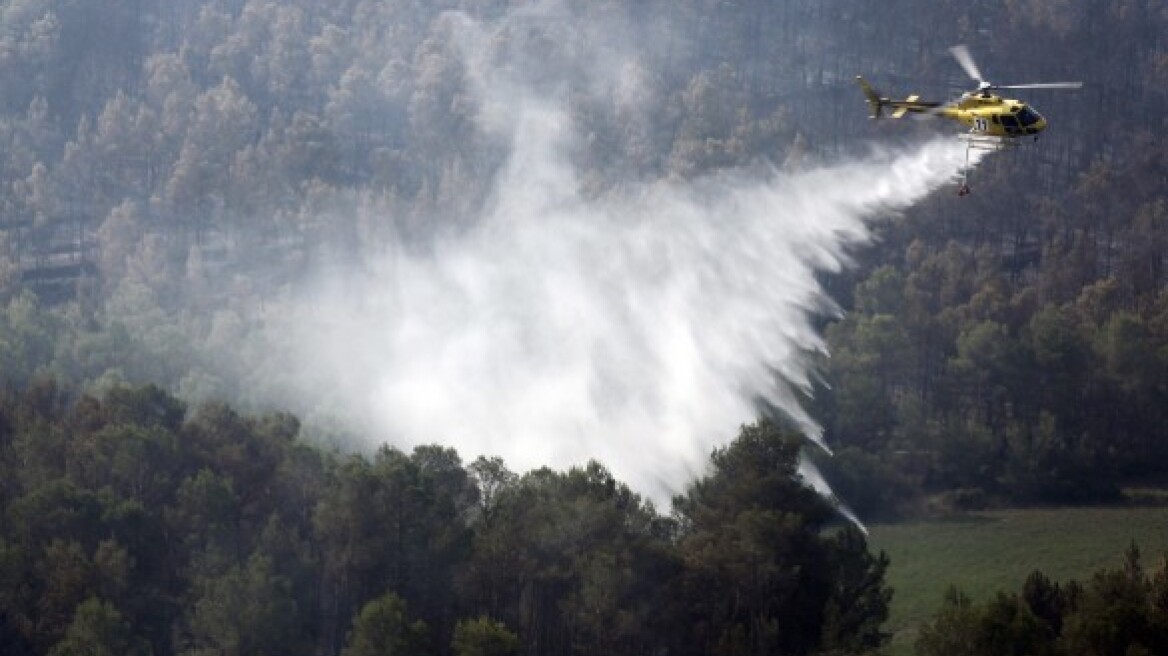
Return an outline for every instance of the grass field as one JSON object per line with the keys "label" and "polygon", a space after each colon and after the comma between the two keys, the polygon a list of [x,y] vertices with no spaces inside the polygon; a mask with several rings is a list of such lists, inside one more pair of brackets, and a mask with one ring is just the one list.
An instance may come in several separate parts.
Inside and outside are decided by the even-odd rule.
{"label": "grass field", "polygon": [[975,601],[984,601],[998,591],[1019,592],[1027,575],[1037,568],[1054,581],[1088,580],[1097,569],[1119,567],[1125,550],[1134,541],[1140,549],[1145,567],[1156,567],[1168,549],[1168,507],[1119,508],[1078,508],[986,511],[950,518],[871,526],[869,544],[872,551],[885,550],[892,561],[886,579],[895,591],[887,630],[894,633],[890,653],[899,656],[912,654],[917,629],[938,607],[946,588],[954,583]]}

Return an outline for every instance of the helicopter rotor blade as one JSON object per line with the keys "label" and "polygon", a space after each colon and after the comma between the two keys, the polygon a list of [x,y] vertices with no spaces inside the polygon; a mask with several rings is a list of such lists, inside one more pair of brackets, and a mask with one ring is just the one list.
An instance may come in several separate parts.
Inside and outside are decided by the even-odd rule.
{"label": "helicopter rotor blade", "polygon": [[1055,82],[1053,83],[1038,83],[1014,85],[994,85],[993,88],[998,89],[1077,89],[1082,88],[1083,82]]}
{"label": "helicopter rotor blade", "polygon": [[966,45],[962,44],[951,47],[950,51],[968,75],[980,84],[985,81]]}

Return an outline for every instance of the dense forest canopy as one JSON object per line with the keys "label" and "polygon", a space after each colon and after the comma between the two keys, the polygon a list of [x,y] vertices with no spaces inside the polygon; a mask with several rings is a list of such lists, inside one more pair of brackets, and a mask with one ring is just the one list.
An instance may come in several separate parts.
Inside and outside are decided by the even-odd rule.
{"label": "dense forest canopy", "polygon": [[324,452],[299,438],[299,423],[286,413],[247,418],[218,403],[191,410],[156,387],[115,388],[101,401],[88,396],[73,404],[50,383],[0,400],[0,651],[6,654],[452,654],[730,654],[856,652],[880,646],[890,593],[882,581],[888,559],[868,554],[862,532],[850,525],[829,531],[835,512],[796,475],[801,436],[768,423],[744,427],[735,441],[712,455],[711,474],[695,482],[666,517],[595,462],[563,473],[542,469],[515,475],[496,457],[466,463],[449,447],[423,446],[408,454],[386,446],[371,457]]}

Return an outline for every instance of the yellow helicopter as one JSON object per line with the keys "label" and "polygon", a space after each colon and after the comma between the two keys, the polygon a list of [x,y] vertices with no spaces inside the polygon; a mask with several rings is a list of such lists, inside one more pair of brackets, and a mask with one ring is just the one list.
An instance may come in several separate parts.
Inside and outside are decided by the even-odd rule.
{"label": "yellow helicopter", "polygon": [[901,118],[907,113],[929,114],[955,120],[968,127],[969,131],[959,136],[967,143],[967,161],[958,195],[964,196],[971,192],[968,183],[968,156],[970,148],[998,150],[1017,144],[1019,137],[1036,136],[1047,127],[1047,120],[1025,102],[995,95],[994,91],[1005,89],[1077,89],[1082,87],[1082,82],[1037,83],[1014,85],[995,85],[985,80],[965,45],[958,45],[949,49],[968,75],[978,83],[977,90],[964,93],[955,101],[945,103],[920,100],[918,95],[911,95],[903,100],[893,100],[882,96],[860,76],[856,78],[867,99],[871,118],[881,118],[885,108],[891,108],[891,118]]}

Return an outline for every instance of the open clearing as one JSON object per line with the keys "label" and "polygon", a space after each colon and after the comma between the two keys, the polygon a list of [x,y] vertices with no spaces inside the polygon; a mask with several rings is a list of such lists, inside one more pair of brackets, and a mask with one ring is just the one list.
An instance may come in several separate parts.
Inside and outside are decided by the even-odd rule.
{"label": "open clearing", "polygon": [[871,551],[885,550],[892,561],[886,579],[895,590],[890,617],[885,629],[894,634],[890,654],[910,655],[918,626],[932,616],[949,584],[954,584],[978,603],[998,591],[1019,592],[1027,575],[1037,568],[1054,581],[1087,580],[1099,569],[1118,567],[1125,550],[1134,541],[1139,547],[1145,568],[1159,567],[1161,557],[1168,552],[1168,507],[1122,507],[1118,508],[1073,508],[981,511],[954,517],[871,526],[869,541]]}

